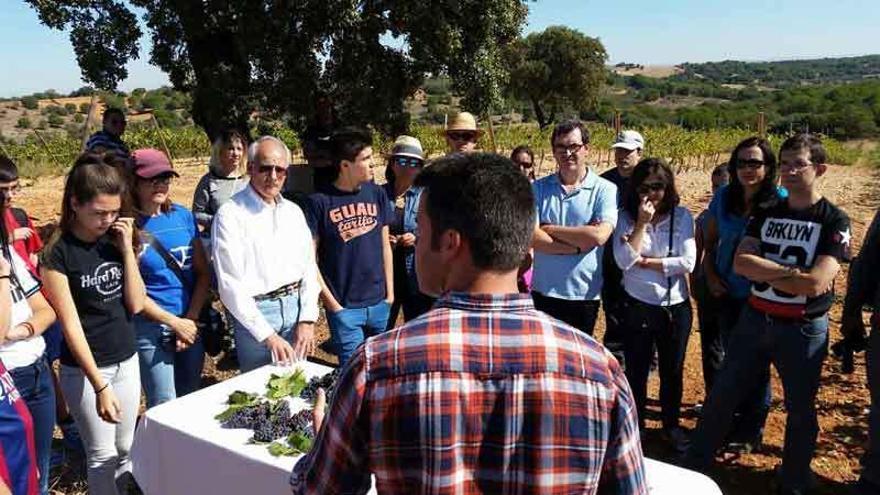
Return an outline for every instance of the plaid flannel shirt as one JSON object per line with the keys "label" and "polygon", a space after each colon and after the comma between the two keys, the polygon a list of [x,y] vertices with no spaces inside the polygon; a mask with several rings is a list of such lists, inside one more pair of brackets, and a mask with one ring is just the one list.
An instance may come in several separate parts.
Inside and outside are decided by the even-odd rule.
{"label": "plaid flannel shirt", "polygon": [[622,370],[608,352],[592,338],[534,309],[530,295],[497,296],[450,294],[440,299],[429,313],[401,327],[366,340],[344,369],[322,428],[310,453],[301,458],[294,468],[290,480],[294,494],[318,494],[366,493],[375,474],[378,493],[491,494],[647,494],[647,486],[634,402]]}

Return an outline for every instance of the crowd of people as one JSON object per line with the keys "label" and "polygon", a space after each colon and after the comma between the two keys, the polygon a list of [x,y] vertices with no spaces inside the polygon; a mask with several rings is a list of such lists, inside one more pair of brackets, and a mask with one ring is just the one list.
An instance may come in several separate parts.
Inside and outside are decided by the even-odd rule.
{"label": "crowd of people", "polygon": [[[336,126],[332,109],[322,101],[318,121],[306,134],[304,149],[314,171],[310,184],[291,187],[291,152],[279,138],[226,131],[214,138],[208,171],[196,186],[191,208],[170,200],[177,173],[165,153],[154,149],[129,150],[122,139],[126,116],[112,108],[66,177],[59,227],[44,246],[26,213],[12,206],[20,187],[14,162],[0,158],[0,391],[0,493],[47,494],[54,425],[85,454],[90,494],[125,493],[131,483],[129,454],[143,391],[147,409],[197,390],[220,306],[240,371],[306,359],[317,351],[315,326],[322,308],[331,334],[327,346],[343,368],[331,404],[316,403],[315,446],[295,465],[290,481],[294,493],[364,493],[375,476],[378,492],[447,491],[474,493],[648,493],[642,450],[651,369],[659,372],[661,433],[685,467],[707,470],[719,451],[759,451],[771,399],[770,364],[779,371],[787,417],[778,493],[807,493],[813,485],[811,463],[818,433],[816,396],[828,347],[828,317],[840,264],[850,261],[851,230],[847,215],[821,195],[820,181],[829,161],[819,137],[794,134],[776,152],[763,137],[745,139],[711,175],[712,203],[695,218],[681,202],[674,171],[663,159],[646,155],[649,145],[638,131],[622,130],[613,144],[615,167],[600,175],[587,164],[591,133],[579,120],[558,123],[550,138],[556,169],[538,178],[534,151],[520,145],[507,157],[477,151],[481,134],[474,116],[461,112],[445,126],[449,154],[429,161],[416,137],[399,135],[386,159],[384,184],[374,182],[372,137],[362,129]],[[850,272],[840,348],[849,353],[869,347],[862,307],[879,308],[880,219],[877,215]],[[681,427],[684,364],[694,318],[697,310],[706,397],[694,432]],[[860,491],[880,494],[880,413],[872,407]],[[877,355],[868,351],[869,383],[874,405],[880,398]],[[604,343],[592,338],[601,307],[605,316]]]}

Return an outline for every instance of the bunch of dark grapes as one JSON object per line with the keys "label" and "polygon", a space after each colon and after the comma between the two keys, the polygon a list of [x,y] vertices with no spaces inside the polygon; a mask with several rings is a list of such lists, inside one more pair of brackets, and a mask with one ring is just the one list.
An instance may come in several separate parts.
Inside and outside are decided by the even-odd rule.
{"label": "bunch of dark grapes", "polygon": [[275,403],[265,402],[243,408],[232,415],[227,421],[223,422],[223,428],[242,428],[254,430],[253,440],[257,442],[269,442],[286,437],[294,430],[288,402],[283,400]]}
{"label": "bunch of dark grapes", "polygon": [[311,410],[301,410],[292,416],[290,419],[291,433],[295,432],[300,433],[311,439],[314,439],[313,418],[313,414]]}
{"label": "bunch of dark grapes", "polygon": [[252,429],[253,425],[257,424],[261,419],[269,415],[270,404],[267,402],[261,402],[253,405],[244,407],[236,411],[225,421],[221,424],[225,428],[235,428]]}
{"label": "bunch of dark grapes", "polygon": [[314,401],[317,395],[318,388],[323,388],[325,391],[328,404],[335,390],[336,384],[339,377],[340,368],[336,368],[331,372],[320,377],[315,377],[311,378],[300,394],[300,397],[310,402]]}

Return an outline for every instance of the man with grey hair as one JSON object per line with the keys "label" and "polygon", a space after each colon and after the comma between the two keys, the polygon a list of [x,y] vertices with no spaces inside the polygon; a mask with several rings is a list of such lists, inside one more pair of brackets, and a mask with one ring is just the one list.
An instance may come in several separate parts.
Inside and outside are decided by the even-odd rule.
{"label": "man with grey hair", "polygon": [[234,196],[218,210],[212,226],[213,260],[221,300],[233,318],[234,337],[241,370],[246,372],[271,362],[286,362],[303,359],[315,350],[314,324],[318,316],[318,298],[320,291],[311,234],[302,210],[293,203],[279,196],[290,165],[290,152],[283,142],[273,136],[263,136],[250,145],[248,152],[249,185]]}

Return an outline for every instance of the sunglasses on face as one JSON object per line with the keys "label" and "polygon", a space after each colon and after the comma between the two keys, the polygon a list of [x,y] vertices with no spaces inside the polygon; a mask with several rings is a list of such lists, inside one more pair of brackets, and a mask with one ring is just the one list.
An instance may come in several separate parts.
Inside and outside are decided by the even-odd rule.
{"label": "sunglasses on face", "polygon": [[459,132],[453,131],[446,134],[451,140],[456,141],[466,141],[468,142],[476,140],[476,133],[472,132]]}
{"label": "sunglasses on face", "polygon": [[759,159],[747,159],[745,160],[737,160],[736,168],[740,170],[747,169],[756,170],[764,166],[765,162]]}
{"label": "sunglasses on face", "polygon": [[661,182],[657,182],[655,183],[644,183],[637,187],[637,192],[640,194],[646,194],[650,192],[660,192],[666,190],[666,184]]}
{"label": "sunglasses on face", "polygon": [[394,158],[394,163],[401,167],[410,168],[419,168],[423,166],[423,161],[419,159],[412,157],[407,157],[399,156]]}
{"label": "sunglasses on face", "polygon": [[278,166],[266,165],[261,165],[257,167],[258,174],[269,175],[274,171],[277,177],[282,177],[287,175],[287,168]]}
{"label": "sunglasses on face", "polygon": [[7,196],[11,196],[20,193],[22,188],[19,184],[14,184],[16,185],[0,187],[0,193],[4,194]]}
{"label": "sunglasses on face", "polygon": [[530,169],[534,166],[532,162],[524,161],[515,161],[514,163],[523,169]]}

